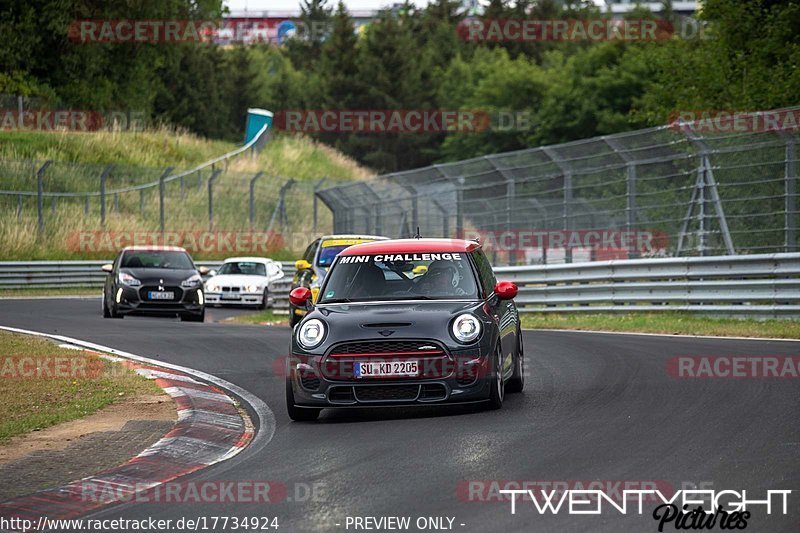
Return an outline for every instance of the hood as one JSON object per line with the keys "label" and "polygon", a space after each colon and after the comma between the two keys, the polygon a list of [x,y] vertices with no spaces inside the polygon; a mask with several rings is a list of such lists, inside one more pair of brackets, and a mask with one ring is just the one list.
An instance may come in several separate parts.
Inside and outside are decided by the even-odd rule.
{"label": "hood", "polygon": [[[175,285],[180,285],[181,282],[198,272],[193,269],[174,269],[152,268],[123,268],[119,270],[125,272],[140,280],[143,285],[148,284]],[[163,279],[163,283],[159,282]]]}

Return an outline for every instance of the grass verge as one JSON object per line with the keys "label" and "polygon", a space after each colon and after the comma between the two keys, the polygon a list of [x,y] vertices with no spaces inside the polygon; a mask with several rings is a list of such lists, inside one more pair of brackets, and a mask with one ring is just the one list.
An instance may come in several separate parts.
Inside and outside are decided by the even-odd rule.
{"label": "grass verge", "polygon": [[3,407],[4,415],[0,421],[0,443],[7,441],[11,437],[83,417],[126,397],[160,393],[160,389],[152,382],[117,364],[81,350],[62,348],[47,340],[39,338],[0,331],[0,403]]}
{"label": "grass verge", "polygon": [[225,322],[244,324],[273,325],[283,325],[288,326],[288,315],[275,314],[273,310],[266,310],[253,314],[239,315],[225,320]]}
{"label": "grass verge", "polygon": [[800,339],[800,320],[762,320],[717,318],[677,312],[667,313],[594,314],[570,314],[526,313],[521,315],[523,327],[530,329],[563,329],[655,333],[679,335],[732,336],[766,338]]}
{"label": "grass verge", "polygon": [[50,297],[67,296],[100,297],[103,289],[99,288],[32,288],[10,289],[0,289],[0,298],[7,297]]}

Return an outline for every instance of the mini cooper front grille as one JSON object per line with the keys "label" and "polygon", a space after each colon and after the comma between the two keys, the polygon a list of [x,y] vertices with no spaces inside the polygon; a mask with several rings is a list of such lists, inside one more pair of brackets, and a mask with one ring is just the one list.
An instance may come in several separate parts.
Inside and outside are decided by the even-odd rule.
{"label": "mini cooper front grille", "polygon": [[376,385],[374,386],[363,386],[355,387],[355,392],[357,400],[362,402],[393,401],[411,401],[416,400],[419,394],[420,385]]}
{"label": "mini cooper front grille", "polygon": [[351,403],[355,402],[355,398],[353,392],[353,388],[348,386],[341,386],[337,387],[332,387],[329,392],[328,395],[329,400],[333,403]]}
{"label": "mini cooper front grille", "polygon": [[334,347],[330,354],[335,356],[377,354],[384,354],[389,355],[400,354],[441,355],[445,355],[444,351],[438,344],[431,341],[419,340],[387,341],[363,341],[344,344]]}

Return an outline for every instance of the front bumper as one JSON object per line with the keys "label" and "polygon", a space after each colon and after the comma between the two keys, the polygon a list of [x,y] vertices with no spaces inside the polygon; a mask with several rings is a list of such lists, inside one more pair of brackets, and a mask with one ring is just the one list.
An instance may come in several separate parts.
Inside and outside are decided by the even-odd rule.
{"label": "front bumper", "polygon": [[211,293],[206,291],[205,295],[206,299],[206,303],[214,305],[263,305],[263,293],[248,293],[242,292],[233,294],[220,292]]}
{"label": "front bumper", "polygon": [[[296,405],[302,407],[333,408],[430,405],[480,402],[488,400],[492,381],[490,358],[473,352],[447,355],[447,368],[438,367],[429,372],[422,369],[421,376],[410,378],[354,378],[347,368],[338,373],[331,371],[329,357],[293,354],[287,365],[287,378],[291,385]],[[393,361],[390,356],[382,361]]]}
{"label": "front bumper", "polygon": [[158,300],[148,299],[147,294],[152,288],[147,286],[137,287],[118,287],[115,295],[117,312],[123,315],[139,315],[172,316],[179,314],[186,314],[201,315],[204,310],[204,295],[201,288],[166,287],[167,291],[174,293],[174,299],[168,300]]}

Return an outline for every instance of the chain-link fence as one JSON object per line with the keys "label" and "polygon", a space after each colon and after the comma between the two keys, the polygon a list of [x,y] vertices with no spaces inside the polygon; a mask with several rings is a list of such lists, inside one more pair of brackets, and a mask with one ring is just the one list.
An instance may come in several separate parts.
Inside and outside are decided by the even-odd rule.
{"label": "chain-link fence", "polygon": [[500,154],[380,176],[372,180],[342,184],[320,190],[317,195],[333,211],[335,232],[375,233],[394,237],[413,236],[418,226],[423,237],[479,237],[493,254],[496,264],[536,264],[639,257],[784,252],[797,251],[797,226],[796,157],[798,108],[743,115],[716,114],[707,119]]}

